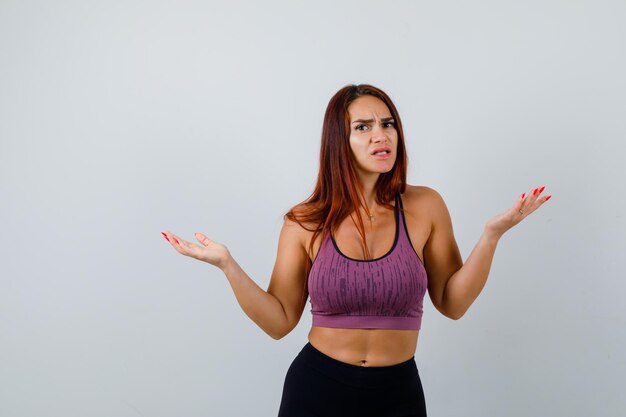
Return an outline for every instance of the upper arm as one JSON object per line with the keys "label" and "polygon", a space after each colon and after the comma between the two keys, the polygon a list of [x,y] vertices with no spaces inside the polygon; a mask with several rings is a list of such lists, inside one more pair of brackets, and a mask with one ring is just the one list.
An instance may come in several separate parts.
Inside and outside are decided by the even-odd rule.
{"label": "upper arm", "polygon": [[300,319],[305,306],[308,293],[305,287],[305,269],[308,256],[304,246],[302,228],[298,223],[285,219],[280,233],[277,252],[277,256],[267,292],[277,298],[284,310],[288,325],[285,334],[287,334],[296,326]]}
{"label": "upper arm", "polygon": [[446,312],[443,303],[446,285],[451,276],[463,266],[462,258],[458,246],[454,237],[453,228],[449,212],[443,199],[439,193],[433,189],[429,189],[428,197],[429,207],[429,211],[432,222],[430,235],[424,247],[424,265],[428,275],[428,290],[430,298],[434,306],[443,314],[450,317]]}

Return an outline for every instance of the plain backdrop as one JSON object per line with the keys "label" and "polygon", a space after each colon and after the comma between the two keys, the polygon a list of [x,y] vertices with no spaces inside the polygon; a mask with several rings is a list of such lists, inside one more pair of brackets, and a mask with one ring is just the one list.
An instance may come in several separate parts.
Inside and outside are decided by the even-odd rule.
{"label": "plain backdrop", "polygon": [[258,285],[267,290],[285,211],[310,195],[317,175],[322,122],[327,102],[337,90],[349,83],[370,83],[386,91],[395,102],[404,125],[409,161],[408,183],[437,189],[448,206],[464,261],[480,237],[485,221],[513,205],[520,194],[541,185],[552,199],[501,238],[486,286],[464,317],[456,322],[442,316],[425,297],[424,318],[415,358],[423,383],[429,416],[624,416],[626,325],[623,263],[625,250],[626,6],[622,1],[318,1],[314,2],[110,1],[1,1],[0,11],[0,417],[114,417],[276,416],[287,368],[305,343],[311,325],[310,302],[294,332],[276,342],[244,315],[223,272],[208,264],[178,254],[160,234],[167,229],[191,241],[196,230],[223,244]]}

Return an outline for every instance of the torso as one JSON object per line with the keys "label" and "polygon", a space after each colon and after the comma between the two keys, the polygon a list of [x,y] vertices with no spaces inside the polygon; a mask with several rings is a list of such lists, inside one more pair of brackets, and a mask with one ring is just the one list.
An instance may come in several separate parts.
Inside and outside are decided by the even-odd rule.
{"label": "torso", "polygon": [[[348,329],[312,326],[308,336],[309,342],[317,349],[328,356],[343,362],[360,366],[388,366],[404,362],[415,355],[419,330],[361,329]],[[401,196],[405,211],[405,217],[410,239],[419,258],[423,261],[423,250],[431,230],[431,222],[428,211],[425,187],[407,185],[406,192]],[[388,252],[393,244],[395,236],[395,225],[394,212],[384,207],[375,212],[376,220],[371,227],[367,216],[363,216],[368,248],[373,258],[381,257]],[[356,227],[349,215],[341,224],[333,236],[341,252],[347,256],[356,259],[365,259],[359,242],[360,238]],[[313,246],[312,262],[314,260],[321,243],[321,239],[319,235]],[[313,233],[303,229],[307,248]]]}

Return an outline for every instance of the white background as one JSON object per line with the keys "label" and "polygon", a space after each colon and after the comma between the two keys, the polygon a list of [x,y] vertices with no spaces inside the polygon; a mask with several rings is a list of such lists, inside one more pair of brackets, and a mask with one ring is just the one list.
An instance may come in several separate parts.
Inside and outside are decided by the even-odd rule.
{"label": "white background", "polygon": [[544,185],[553,198],[500,239],[486,287],[459,322],[443,317],[427,299],[416,356],[430,416],[623,416],[626,330],[623,263],[626,246],[624,212],[626,105],[626,7],[622,1],[330,1],[301,4],[294,2],[126,1],[1,1],[0,8],[0,417],[276,416],[287,367],[306,342],[311,323],[309,303],[297,328],[279,342],[270,338],[245,315],[220,269],[177,253],[160,234],[168,229],[192,241],[197,230],[228,246],[235,259],[264,290],[268,286],[284,212],[310,195],[317,175],[322,119],[329,98],[347,83],[369,83],[385,90],[396,104],[404,126],[409,158],[409,183],[433,187],[445,198],[464,261],[475,245],[487,220],[511,206],[522,192]]}

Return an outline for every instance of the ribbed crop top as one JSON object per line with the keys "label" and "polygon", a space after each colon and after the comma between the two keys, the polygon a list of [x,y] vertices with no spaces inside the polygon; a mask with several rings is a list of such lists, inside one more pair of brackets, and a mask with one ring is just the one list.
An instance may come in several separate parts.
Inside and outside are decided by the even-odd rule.
{"label": "ribbed crop top", "polygon": [[403,207],[399,193],[395,200],[394,216],[395,220],[395,236],[393,245],[386,255],[370,260],[359,260],[347,257],[339,249],[331,233],[327,233],[322,243],[311,268],[308,279],[308,289],[311,303],[312,325],[321,327],[415,330],[421,329],[423,309],[423,299],[427,289],[428,278],[423,264],[411,243],[403,213],[399,214],[398,206]]}

